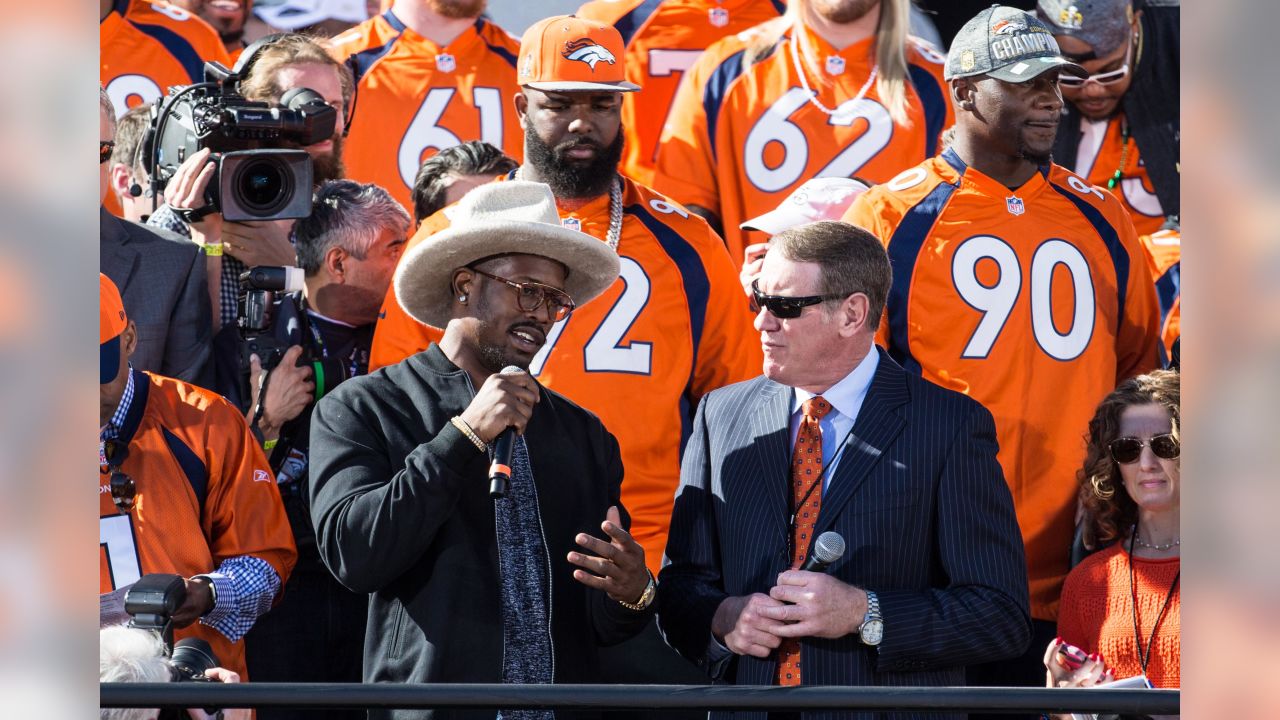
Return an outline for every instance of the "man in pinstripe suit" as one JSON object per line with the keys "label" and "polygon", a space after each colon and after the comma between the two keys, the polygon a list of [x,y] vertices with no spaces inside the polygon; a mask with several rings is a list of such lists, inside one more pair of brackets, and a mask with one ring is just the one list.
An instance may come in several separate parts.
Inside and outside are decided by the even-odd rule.
{"label": "man in pinstripe suit", "polygon": [[[700,404],[685,455],[659,587],[659,624],[670,644],[713,676],[739,684],[963,686],[965,665],[1017,655],[1026,650],[1031,630],[1023,547],[1010,496],[998,460],[993,416],[978,402],[907,373],[872,342],[892,278],[884,246],[870,233],[843,222],[818,222],[775,235],[753,291],[765,357],[763,376],[712,392]],[[813,538],[833,529],[848,543],[845,555],[824,573],[799,570]],[[872,713],[814,713],[811,717],[871,718]]]}

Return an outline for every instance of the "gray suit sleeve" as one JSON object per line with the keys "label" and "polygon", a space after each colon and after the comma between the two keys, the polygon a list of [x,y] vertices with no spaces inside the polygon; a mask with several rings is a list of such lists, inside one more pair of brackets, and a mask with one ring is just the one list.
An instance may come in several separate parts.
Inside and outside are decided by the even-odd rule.
{"label": "gray suit sleeve", "polygon": [[204,255],[196,248],[186,275],[186,281],[181,289],[177,305],[171,312],[162,365],[161,374],[173,377],[207,388],[213,385],[212,365],[210,361],[212,350],[212,314],[207,284],[207,273]]}

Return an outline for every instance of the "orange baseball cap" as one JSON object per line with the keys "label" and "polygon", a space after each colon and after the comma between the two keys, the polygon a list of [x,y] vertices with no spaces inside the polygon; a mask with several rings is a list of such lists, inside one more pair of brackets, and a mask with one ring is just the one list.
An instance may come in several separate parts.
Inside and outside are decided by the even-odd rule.
{"label": "orange baseball cap", "polygon": [[613,26],[569,15],[549,17],[536,23],[527,30],[521,40],[518,80],[521,85],[545,91],[597,91],[630,92],[640,90],[640,86],[626,80],[623,62],[625,45],[619,32]]}
{"label": "orange baseball cap", "polygon": [[119,372],[120,350],[120,336],[126,327],[128,322],[120,294],[115,284],[104,274],[100,273],[100,384],[105,384],[115,379]]}

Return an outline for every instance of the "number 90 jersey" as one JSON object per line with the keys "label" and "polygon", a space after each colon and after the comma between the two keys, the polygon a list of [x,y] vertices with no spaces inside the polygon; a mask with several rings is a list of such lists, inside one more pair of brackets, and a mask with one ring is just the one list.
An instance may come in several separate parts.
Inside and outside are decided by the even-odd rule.
{"label": "number 90 jersey", "polygon": [[[680,453],[699,399],[711,390],[761,374],[762,352],[735,269],[718,236],[698,217],[649,189],[624,178],[624,212],[619,244],[621,277],[597,299],[577,309],[565,320],[554,325],[528,370],[543,384],[595,413],[618,441],[625,470],[621,499],[631,515],[633,536],[645,548],[647,565],[656,574],[660,568],[679,474]],[[395,363],[439,340],[442,332],[414,320],[400,307],[390,287],[375,333],[369,369]],[[562,218],[595,238],[605,238],[609,222],[609,196],[605,194],[570,213],[561,210]],[[447,209],[426,219],[411,242],[418,242],[447,226]]]}
{"label": "number 90 jersey", "polygon": [[1115,197],[1055,165],[1044,167],[1014,191],[973,169],[950,150],[861,195],[842,219],[869,229],[884,241],[893,266],[893,282],[878,340],[898,362],[935,383],[968,394],[991,410],[997,425],[1000,461],[1012,492],[1026,547],[1033,617],[1054,620],[1072,536],[1078,471],[1084,458],[1083,438],[1097,403],[1123,379],[1155,368],[1159,335],[1156,298],[1147,262],[1127,213]]}
{"label": "number 90 jersey", "polygon": [[413,31],[389,10],[331,39],[333,56],[349,64],[357,84],[354,115],[343,153],[348,177],[384,187],[404,206],[412,211],[411,189],[421,163],[442,149],[473,140],[483,140],[520,161],[523,150],[523,134],[515,112],[513,96],[519,91],[515,70],[520,42],[495,25],[481,18],[444,48]]}
{"label": "number 90 jersey", "polygon": [[[741,223],[776,208],[797,186],[814,177],[859,177],[875,182],[887,181],[905,168],[937,154],[940,133],[955,121],[942,71],[944,59],[913,38],[906,46],[910,82],[907,92],[909,125],[894,124],[872,81],[864,97],[856,98],[874,68],[875,36],[838,51],[808,28],[800,27],[805,39],[798,49],[817,49],[817,65],[806,63],[805,80],[797,73],[794,29],[774,47],[771,54],[747,67],[745,59],[755,31],[728,37],[710,46],[682,81],[662,136],[653,186],[686,205],[697,205],[715,212],[722,222],[724,237],[734,261],[741,263],[746,245],[767,240],[765,233],[738,229]],[[816,100],[835,113],[830,116],[811,102],[802,82],[817,90]]]}

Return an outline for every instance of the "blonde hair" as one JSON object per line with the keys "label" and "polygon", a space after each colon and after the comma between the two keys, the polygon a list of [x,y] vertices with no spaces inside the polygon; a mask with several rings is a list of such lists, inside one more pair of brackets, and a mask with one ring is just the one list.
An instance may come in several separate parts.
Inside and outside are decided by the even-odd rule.
{"label": "blonde hair", "polygon": [[[875,61],[877,65],[876,93],[889,112],[895,124],[905,126],[910,124],[908,113],[907,87],[910,82],[909,69],[906,57],[906,48],[910,18],[910,0],[880,0],[880,13],[876,31],[875,48]],[[744,56],[744,65],[749,66],[770,56],[779,42],[789,31],[801,24],[801,11],[804,0],[790,0],[783,16],[760,25],[749,39]]]}
{"label": "blonde hair", "polygon": [[345,116],[351,106],[354,84],[350,69],[332,57],[322,44],[315,39],[298,33],[281,33],[260,49],[254,59],[247,76],[241,81],[239,90],[249,100],[276,103],[289,88],[284,88],[278,81],[279,70],[288,66],[310,63],[334,67],[339,77],[345,107],[338,110]]}

